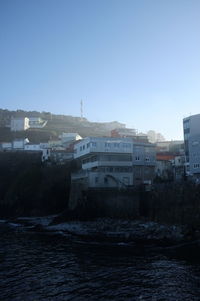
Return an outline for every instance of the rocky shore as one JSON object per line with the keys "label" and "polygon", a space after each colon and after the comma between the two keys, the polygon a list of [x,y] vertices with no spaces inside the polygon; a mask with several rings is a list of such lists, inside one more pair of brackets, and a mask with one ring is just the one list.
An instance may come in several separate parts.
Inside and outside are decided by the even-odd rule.
{"label": "rocky shore", "polygon": [[135,220],[137,221],[114,219],[98,219],[91,221],[71,221],[55,224],[55,218],[58,216],[39,217],[22,217],[11,220],[1,221],[1,224],[6,223],[10,228],[14,228],[18,231],[22,230],[29,231],[40,234],[47,234],[55,236],[61,236],[65,239],[75,242],[98,245],[104,247],[117,247],[141,250],[155,251],[170,255],[195,258],[199,258],[200,242],[200,235],[198,231],[185,226],[175,225],[166,225],[143,220]]}

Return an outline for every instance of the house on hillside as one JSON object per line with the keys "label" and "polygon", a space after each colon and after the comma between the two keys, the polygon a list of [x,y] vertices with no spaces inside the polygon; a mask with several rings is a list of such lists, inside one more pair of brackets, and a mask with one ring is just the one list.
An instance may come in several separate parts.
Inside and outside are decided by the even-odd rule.
{"label": "house on hillside", "polygon": [[173,170],[173,160],[175,159],[175,155],[168,152],[167,153],[161,152],[163,153],[157,153],[156,158],[156,167],[155,171],[157,178],[158,179],[162,181],[171,181],[174,179]]}
{"label": "house on hillside", "polygon": [[36,152],[40,152],[41,154],[41,161],[44,162],[48,160],[49,160],[51,152],[51,151],[48,144],[47,143],[43,143],[35,144],[29,143],[25,145],[24,150],[24,151],[29,152],[35,153]]}
{"label": "house on hillside", "polygon": [[156,155],[156,173],[157,179],[159,179],[163,181],[179,181],[183,180],[185,172],[185,158],[184,154],[180,153],[170,152],[158,152]]}
{"label": "house on hillside", "polygon": [[26,139],[17,139],[13,140],[12,145],[12,149],[15,150],[24,150],[25,147],[29,142],[28,138],[24,138]]}
{"label": "house on hillside", "polygon": [[77,133],[65,133],[63,132],[59,137],[61,141],[63,147],[64,146],[66,148],[67,148],[71,145],[70,144],[74,142],[82,139],[82,137]]}
{"label": "house on hillside", "polygon": [[39,117],[29,117],[29,127],[32,128],[37,128],[35,129],[40,128],[42,128],[46,126],[47,122],[47,121],[42,119]]}
{"label": "house on hillside", "polygon": [[15,132],[18,131],[27,131],[25,130],[29,129],[29,118],[25,117],[23,118],[11,118],[10,126],[10,130]]}
{"label": "house on hillside", "polygon": [[149,143],[147,135],[142,133],[136,133],[138,132],[134,129],[128,128],[123,127],[125,128],[117,128],[111,131],[111,137],[120,138],[131,138],[135,141],[145,142]]}

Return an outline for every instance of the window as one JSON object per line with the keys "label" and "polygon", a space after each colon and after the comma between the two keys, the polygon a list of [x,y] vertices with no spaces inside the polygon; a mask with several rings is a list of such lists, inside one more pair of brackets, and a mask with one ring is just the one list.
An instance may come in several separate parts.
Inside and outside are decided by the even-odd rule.
{"label": "window", "polygon": [[97,145],[97,142],[91,142],[91,146],[94,147],[98,146]]}
{"label": "window", "polygon": [[200,164],[198,163],[196,163],[193,165],[194,169],[195,169],[200,167]]}
{"label": "window", "polygon": [[142,152],[143,148],[144,147],[138,146],[134,146],[134,150],[137,152]]}
{"label": "window", "polygon": [[108,178],[106,177],[104,177],[104,183],[107,184],[108,182]]}
{"label": "window", "polygon": [[82,146],[80,146],[80,151],[82,151]]}
{"label": "window", "polygon": [[135,160],[138,161],[140,160],[140,157],[139,156],[135,156]]}
{"label": "window", "polygon": [[113,172],[113,167],[107,167],[106,170],[108,172]]}
{"label": "window", "polygon": [[199,145],[199,141],[193,141],[192,144],[192,146],[198,146]]}
{"label": "window", "polygon": [[98,179],[99,181],[98,177],[95,177],[95,183],[98,183]]}
{"label": "window", "polygon": [[105,142],[105,147],[110,148],[111,144],[107,142]]}
{"label": "window", "polygon": [[93,162],[97,161],[97,156],[92,156],[90,161]]}
{"label": "window", "polygon": [[191,120],[188,119],[184,121],[183,124],[184,129],[185,129],[189,128],[189,124],[190,126],[189,121]]}
{"label": "window", "polygon": [[147,156],[145,159],[146,162],[149,162],[150,160],[149,156],[148,158]]}
{"label": "window", "polygon": [[118,143],[114,143],[114,147],[117,148],[119,148],[120,144]]}
{"label": "window", "polygon": [[89,148],[90,144],[91,143],[87,143],[87,148]]}
{"label": "window", "polygon": [[187,134],[184,134],[184,138],[186,141],[189,137],[189,133],[185,133]]}
{"label": "window", "polygon": [[85,149],[85,145],[83,145],[83,151]]}
{"label": "window", "polygon": [[123,143],[123,148],[129,148],[130,149],[131,148],[131,144],[129,143]]}
{"label": "window", "polygon": [[130,180],[129,177],[123,177],[123,182],[125,185],[129,185],[130,184]]}
{"label": "window", "polygon": [[186,128],[185,130],[184,128],[184,134],[189,134],[190,132],[190,128]]}

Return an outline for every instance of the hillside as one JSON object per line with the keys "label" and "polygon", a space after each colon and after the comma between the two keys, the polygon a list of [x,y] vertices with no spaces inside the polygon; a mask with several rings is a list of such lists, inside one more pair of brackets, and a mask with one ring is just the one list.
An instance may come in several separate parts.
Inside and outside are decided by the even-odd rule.
{"label": "hillside", "polygon": [[[91,136],[110,136],[110,131],[115,128],[125,127],[125,124],[116,121],[104,123],[94,122],[90,122],[85,118],[75,117],[68,115],[60,115],[52,114],[49,112],[25,111],[22,110],[12,111],[0,109],[0,142],[5,141],[10,141],[16,138],[28,138],[31,142],[35,143],[40,142],[45,142],[51,139],[55,139],[63,132],[75,132],[79,133],[82,137]],[[43,119],[48,121],[46,126],[41,129],[30,129],[26,131],[18,132],[11,132],[8,126],[10,125],[10,121],[12,117],[39,117]]]}

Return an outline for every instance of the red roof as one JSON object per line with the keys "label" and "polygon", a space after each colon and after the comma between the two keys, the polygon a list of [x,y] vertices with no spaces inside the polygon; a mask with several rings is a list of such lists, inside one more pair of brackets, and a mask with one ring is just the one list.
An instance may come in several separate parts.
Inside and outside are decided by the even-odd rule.
{"label": "red roof", "polygon": [[156,154],[156,159],[159,160],[167,161],[172,160],[175,158],[175,155],[169,154],[164,154],[158,153],[160,154]]}

